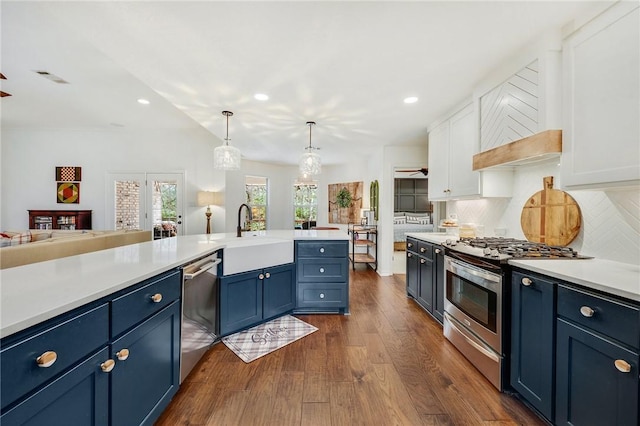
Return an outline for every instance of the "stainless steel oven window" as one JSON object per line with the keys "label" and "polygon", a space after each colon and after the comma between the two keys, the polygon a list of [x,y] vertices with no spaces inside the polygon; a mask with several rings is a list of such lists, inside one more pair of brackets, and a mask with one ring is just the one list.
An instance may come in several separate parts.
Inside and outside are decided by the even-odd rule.
{"label": "stainless steel oven window", "polygon": [[451,273],[447,274],[446,296],[449,301],[459,309],[479,323],[493,332],[497,332],[497,294],[494,292]]}

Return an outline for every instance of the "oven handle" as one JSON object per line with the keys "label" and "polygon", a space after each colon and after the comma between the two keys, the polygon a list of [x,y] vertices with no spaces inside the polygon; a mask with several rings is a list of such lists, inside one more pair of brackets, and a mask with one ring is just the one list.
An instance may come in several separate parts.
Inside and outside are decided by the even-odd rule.
{"label": "oven handle", "polygon": [[499,356],[487,347],[484,343],[477,341],[462,330],[456,325],[454,320],[449,316],[448,312],[445,312],[444,315],[445,320],[448,321],[449,325],[454,329],[472,346],[482,354],[496,362],[500,361]]}
{"label": "oven handle", "polygon": [[501,268],[497,266],[490,263],[481,261],[470,256],[466,256],[451,252],[450,251],[447,255],[460,261],[471,264],[480,268],[487,270],[495,271],[497,274],[501,273]]}

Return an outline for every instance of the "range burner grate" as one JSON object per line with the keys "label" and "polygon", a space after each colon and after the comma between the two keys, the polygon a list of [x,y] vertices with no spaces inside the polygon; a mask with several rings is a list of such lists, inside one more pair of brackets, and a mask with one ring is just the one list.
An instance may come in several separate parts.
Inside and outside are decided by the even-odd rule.
{"label": "range burner grate", "polygon": [[485,256],[496,257],[500,254],[508,255],[514,258],[530,259],[537,258],[557,259],[578,258],[585,258],[584,256],[580,256],[578,252],[569,247],[557,246],[552,246],[542,243],[530,242],[526,240],[522,240],[510,238],[461,238],[459,243],[482,249]]}

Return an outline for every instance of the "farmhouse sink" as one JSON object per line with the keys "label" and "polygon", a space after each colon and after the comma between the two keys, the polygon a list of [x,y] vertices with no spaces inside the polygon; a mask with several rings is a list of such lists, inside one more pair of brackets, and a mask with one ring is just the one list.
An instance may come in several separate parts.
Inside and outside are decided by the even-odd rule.
{"label": "farmhouse sink", "polygon": [[293,262],[293,240],[270,237],[246,233],[242,238],[230,239],[226,241],[226,247],[223,253],[223,275],[229,275]]}

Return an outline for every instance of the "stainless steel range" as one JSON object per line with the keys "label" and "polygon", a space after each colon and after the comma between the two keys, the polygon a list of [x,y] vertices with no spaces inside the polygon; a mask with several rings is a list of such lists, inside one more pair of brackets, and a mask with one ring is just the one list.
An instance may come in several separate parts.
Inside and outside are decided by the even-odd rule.
{"label": "stainless steel range", "polygon": [[445,298],[444,331],[445,337],[455,345],[498,390],[502,391],[504,386],[508,382],[509,322],[503,320],[510,317],[510,269],[507,262],[510,258],[529,259],[578,259],[587,258],[567,247],[557,247],[521,240],[506,238],[473,238],[459,240],[447,240],[443,245],[445,249]]}

